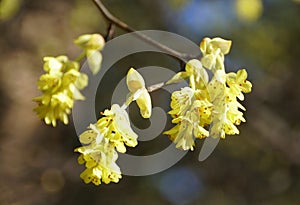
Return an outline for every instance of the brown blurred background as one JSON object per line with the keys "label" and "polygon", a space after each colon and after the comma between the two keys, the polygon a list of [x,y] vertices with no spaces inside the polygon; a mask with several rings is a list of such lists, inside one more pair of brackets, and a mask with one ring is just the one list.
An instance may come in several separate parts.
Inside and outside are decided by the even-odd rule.
{"label": "brown blurred background", "polygon": [[[130,0],[104,0],[105,5],[117,16],[138,30],[149,29],[159,29],[174,32],[191,39],[198,44],[204,36],[219,36],[233,40],[233,46],[230,54],[226,60],[228,71],[246,67],[253,85],[253,92],[246,96],[245,104],[247,108],[246,116],[247,122],[240,126],[241,135],[237,136],[230,136],[220,142],[213,154],[205,162],[198,162],[197,158],[202,144],[198,141],[196,150],[188,154],[175,166],[159,174],[143,177],[134,177],[124,176],[118,184],[102,185],[98,187],[84,184],[78,176],[84,167],[77,164],[77,155],[72,151],[79,143],[72,122],[67,127],[61,124],[55,129],[42,123],[32,111],[35,105],[31,99],[39,94],[36,87],[36,81],[42,73],[42,56],[66,54],[75,58],[80,52],[71,42],[80,34],[98,32],[105,34],[107,25],[91,0],[56,0],[48,1],[26,0],[0,0],[0,97],[0,132],[0,205],[75,204],[200,204],[212,205],[216,204],[295,205],[300,204],[300,128],[299,119],[300,113],[299,72],[300,5],[298,0],[166,0],[162,1]],[[117,29],[117,34],[123,33]]]}

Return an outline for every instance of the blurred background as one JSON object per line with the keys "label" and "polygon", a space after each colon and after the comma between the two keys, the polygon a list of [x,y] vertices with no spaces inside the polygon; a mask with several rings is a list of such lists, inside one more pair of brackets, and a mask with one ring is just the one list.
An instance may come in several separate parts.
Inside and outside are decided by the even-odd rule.
{"label": "blurred background", "polygon": [[[198,204],[213,205],[217,204],[230,205],[236,204],[243,205],[253,204],[258,205],[300,205],[300,125],[299,121],[300,111],[300,79],[299,59],[300,47],[300,0],[150,0],[107,0],[103,1],[112,13],[138,30],[159,29],[177,33],[199,44],[202,38],[219,36],[233,41],[233,47],[226,60],[227,69],[235,71],[246,67],[253,85],[253,92],[247,95],[244,104],[247,108],[245,115],[247,122],[239,127],[241,134],[237,136],[230,136],[220,142],[211,156],[204,162],[198,162],[198,156],[202,143],[198,140],[194,151],[187,154],[181,161],[171,168],[158,174],[142,177],[124,176],[119,183],[99,186],[85,185],[78,176],[84,167],[77,164],[77,154],[73,152],[74,148],[80,145],[72,121],[67,127],[61,124],[55,129],[42,123],[32,111],[35,106],[31,98],[40,94],[36,87],[36,81],[42,73],[42,56],[67,54],[74,59],[81,51],[72,44],[73,39],[82,33],[106,32],[107,24],[91,0],[56,0],[48,1],[26,0],[0,0],[0,95],[1,99],[0,104],[0,201],[0,205],[71,204],[132,204],[157,205]],[[170,142],[163,135],[148,144],[141,143],[140,152],[154,153]],[[128,66],[144,66],[154,61],[150,58],[140,58],[134,57],[125,60]],[[166,58],[162,59],[157,55],[151,54],[157,65],[167,62],[180,70],[180,66],[176,61]],[[109,106],[109,97],[101,93],[96,100],[103,99],[104,104],[95,109],[102,110]],[[129,69],[124,67],[114,74],[123,75]],[[161,104],[168,105],[167,95]],[[153,93],[153,98],[159,98],[159,93]],[[116,36],[123,33],[118,29]]]}

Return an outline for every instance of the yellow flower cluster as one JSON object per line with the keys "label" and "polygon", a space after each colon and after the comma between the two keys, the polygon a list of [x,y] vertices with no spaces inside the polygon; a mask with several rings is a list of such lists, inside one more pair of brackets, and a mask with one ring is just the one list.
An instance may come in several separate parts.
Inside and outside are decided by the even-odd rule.
{"label": "yellow flower cluster", "polygon": [[91,182],[97,185],[101,184],[101,181],[107,184],[111,182],[117,183],[121,177],[121,173],[120,169],[116,163],[118,156],[117,151],[125,154],[126,150],[125,145],[133,147],[137,145],[137,136],[130,127],[130,123],[128,115],[126,111],[118,105],[112,105],[111,110],[104,110],[103,117],[99,119],[96,124],[91,124],[90,129],[84,132],[80,136],[80,142],[85,145],[74,150],[82,154],[78,158],[78,164],[85,164],[86,168],[81,174],[80,176],[86,184]]}
{"label": "yellow flower cluster", "polygon": [[213,137],[218,137],[225,138],[225,134],[232,135],[239,134],[239,130],[236,126],[245,121],[243,114],[240,110],[246,110],[240,103],[237,99],[244,100],[244,96],[243,93],[247,93],[251,92],[252,84],[247,80],[247,73],[245,69],[241,69],[236,73],[230,72],[232,73],[222,74],[225,81],[220,81],[216,78],[212,80],[208,87],[211,98],[214,105],[214,111],[212,116],[211,135]]}
{"label": "yellow flower cluster", "polygon": [[201,94],[199,92],[196,94],[195,90],[189,87],[185,87],[179,91],[175,91],[172,95],[171,107],[172,109],[169,113],[173,118],[172,123],[178,124],[171,129],[163,133],[169,135],[171,140],[175,143],[177,148],[181,148],[184,150],[193,150],[194,142],[193,135],[197,138],[201,139],[207,137],[209,133],[204,127],[207,121],[209,120],[211,104],[207,101],[200,98]]}
{"label": "yellow flower cluster", "polygon": [[38,103],[38,105],[34,110],[38,115],[40,119],[44,119],[46,124],[52,124],[55,128],[56,124],[56,120],[60,120],[66,124],[68,123],[68,114],[70,113],[74,103],[74,100],[84,100],[84,96],[80,92],[80,90],[87,86],[88,81],[88,77],[84,74],[79,72],[79,63],[74,61],[70,61],[67,56],[59,56],[57,57],[44,57],[44,70],[46,73],[41,76],[37,83],[39,90],[41,90],[43,94],[40,96],[32,99]]}
{"label": "yellow flower cluster", "polygon": [[68,114],[70,114],[72,108],[75,100],[84,100],[84,96],[79,92],[88,85],[88,76],[79,72],[80,66],[79,62],[83,57],[87,56],[91,71],[95,74],[100,70],[102,60],[102,56],[100,52],[103,49],[105,42],[102,36],[98,34],[86,34],[77,38],[74,42],[76,44],[84,50],[82,54],[74,61],[69,60],[67,56],[49,57],[44,57],[44,70],[46,73],[41,76],[37,83],[39,89],[44,93],[40,96],[32,99],[38,103],[38,105],[34,110],[38,115],[40,119],[44,119],[46,124],[52,124],[55,128],[58,119],[65,123],[63,124],[68,124]]}
{"label": "yellow flower cluster", "polygon": [[121,173],[120,169],[116,163],[118,156],[117,151],[124,154],[126,150],[125,144],[130,147],[135,147],[137,144],[137,136],[131,128],[128,114],[125,109],[131,102],[136,101],[140,109],[142,117],[147,118],[151,117],[151,110],[152,108],[150,95],[145,87],[145,83],[143,78],[135,69],[131,68],[128,72],[127,77],[127,85],[130,92],[124,105],[121,107],[117,104],[112,105],[111,110],[106,110],[102,113],[103,117],[98,120],[96,124],[91,124],[88,131],[83,132],[80,136],[80,142],[85,145],[74,150],[82,154],[78,158],[78,164],[85,164],[86,168],[81,174],[80,176],[86,184],[91,182],[97,185],[101,184],[101,181],[107,184],[111,182],[117,183],[121,177]]}
{"label": "yellow flower cluster", "polygon": [[[200,49],[203,55],[201,61],[195,59],[191,60],[186,64],[185,71],[177,73],[173,78],[168,81],[167,84],[173,83],[177,83],[185,79],[189,79],[189,86],[173,93],[171,97],[171,106],[172,110],[169,113],[173,118],[172,122],[176,124],[173,128],[165,132],[176,145],[176,147],[185,150],[193,150],[194,142],[194,138],[204,138],[210,136],[216,138],[220,137],[224,139],[226,134],[232,135],[240,133],[236,126],[245,121],[243,114],[240,110],[246,110],[238,101],[238,99],[242,101],[244,97],[243,93],[247,93],[251,92],[252,84],[247,80],[247,73],[245,69],[240,70],[236,73],[225,73],[224,56],[230,52],[231,42],[220,38],[209,39],[205,38],[200,45]],[[209,81],[208,73],[204,68],[211,70],[213,74],[213,78]],[[210,130],[207,129],[210,124]]]}

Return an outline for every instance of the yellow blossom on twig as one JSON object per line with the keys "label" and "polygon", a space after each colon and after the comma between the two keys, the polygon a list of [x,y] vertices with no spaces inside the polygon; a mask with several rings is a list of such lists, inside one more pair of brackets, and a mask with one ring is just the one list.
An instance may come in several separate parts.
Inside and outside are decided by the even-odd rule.
{"label": "yellow blossom on twig", "polygon": [[134,100],[136,100],[138,107],[139,105],[140,113],[143,118],[150,118],[151,116],[152,110],[152,106],[151,99],[150,95],[145,87],[145,83],[143,77],[133,68],[132,68],[128,71],[127,78],[127,86],[130,91],[129,102],[127,102],[127,104]]}
{"label": "yellow blossom on twig", "polygon": [[74,40],[74,43],[78,45],[79,47],[83,48],[84,52],[84,53],[87,57],[88,62],[90,70],[91,70],[94,75],[98,73],[101,67],[102,59],[102,54],[99,52],[104,48],[105,42],[105,41],[103,37],[99,34],[85,34],[78,37],[78,38]]}
{"label": "yellow blossom on twig", "polygon": [[[194,59],[188,61],[185,67],[185,71],[180,72],[173,76],[166,84],[177,83],[185,79],[189,79],[189,86],[172,93],[170,105],[172,109],[169,113],[173,118],[172,122],[176,124],[173,128],[165,132],[176,145],[176,147],[186,150],[193,150],[194,142],[194,138],[204,138],[209,136],[215,138],[225,138],[225,134],[232,135],[239,134],[238,126],[241,122],[245,122],[242,111],[246,110],[237,100],[244,100],[244,93],[251,92],[252,84],[247,79],[247,73],[245,69],[240,70],[236,73],[225,73],[224,56],[229,53],[231,45],[231,41],[218,38],[204,38],[200,45],[200,49],[203,55],[201,61]],[[213,76],[210,81],[208,75],[203,66],[212,71]]]}
{"label": "yellow blossom on twig", "polygon": [[46,124],[52,124],[55,128],[56,124],[56,120],[61,120],[64,124],[68,124],[68,114],[70,114],[72,108],[75,100],[84,100],[84,96],[80,92],[83,88],[87,86],[88,81],[88,77],[84,74],[79,72],[79,66],[78,62],[71,61],[65,56],[59,56],[57,57],[44,57],[44,69],[46,73],[41,76],[37,83],[39,90],[41,90],[43,94],[40,96],[33,99],[39,105],[33,110],[38,114],[39,118],[44,120]]}
{"label": "yellow blossom on twig", "polygon": [[79,138],[83,146],[75,149],[75,151],[81,153],[78,159],[79,164],[85,164],[86,168],[81,174],[80,176],[86,184],[92,182],[96,185],[99,185],[102,180],[105,184],[112,182],[118,182],[121,177],[121,173],[120,169],[116,163],[118,156],[117,151],[125,154],[126,150],[125,145],[132,147],[137,145],[137,136],[130,127],[130,123],[128,115],[126,111],[115,103],[110,110],[106,110],[102,113],[103,117],[99,119],[96,123],[89,126],[90,129],[82,133]]}

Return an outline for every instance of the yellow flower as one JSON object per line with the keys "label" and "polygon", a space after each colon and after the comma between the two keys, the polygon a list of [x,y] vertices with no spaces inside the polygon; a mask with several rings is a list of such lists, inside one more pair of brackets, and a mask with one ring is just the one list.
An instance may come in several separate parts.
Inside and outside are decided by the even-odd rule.
{"label": "yellow flower", "polygon": [[[140,113],[143,118],[150,118],[151,116],[152,110],[152,106],[151,99],[150,95],[145,87],[145,83],[143,77],[133,68],[132,68],[128,71],[127,78],[127,86],[131,93],[132,100],[136,100],[138,107],[139,105]],[[127,103],[128,104],[131,102]]]}
{"label": "yellow flower", "polygon": [[224,125],[225,127],[225,133],[231,135],[239,134],[239,130],[237,129],[236,125],[238,125],[242,122],[245,122],[245,120],[242,112],[238,110],[239,106],[237,101],[235,102],[231,102],[227,104],[226,120]]}
{"label": "yellow flower", "polygon": [[[113,145],[106,138],[102,138],[97,140],[91,144],[75,149],[75,151],[81,153],[78,159],[78,164],[84,164],[85,162],[86,169],[81,173],[80,177],[87,183],[93,182],[95,185],[99,185],[102,181],[107,184],[111,182],[118,182],[121,177],[121,173],[120,169],[117,165],[116,162],[118,155]],[[98,133],[90,132],[89,135],[96,137]]]}
{"label": "yellow flower", "polygon": [[105,41],[103,37],[99,34],[85,34],[78,37],[78,38],[74,40],[74,43],[86,50],[102,50],[105,44]]}
{"label": "yellow flower", "polygon": [[[194,140],[193,135],[197,138],[204,138],[208,136],[208,132],[203,126],[207,123],[207,119],[211,117],[206,115],[201,116],[200,113],[206,113],[206,109],[207,111],[211,105],[207,100],[203,99],[195,99],[200,96],[199,92],[196,96],[195,94],[195,90],[189,87],[185,87],[179,91],[172,92],[171,100],[172,98],[171,105],[172,110],[168,113],[173,117],[172,123],[178,124],[169,130],[164,132],[164,134],[169,135],[170,139],[175,143],[177,148],[181,148],[184,150],[193,150]],[[200,122],[203,120],[205,122]]]}
{"label": "yellow flower", "polygon": [[67,56],[60,56],[56,57],[44,57],[43,59],[45,62],[43,68],[44,66],[44,71],[48,72],[51,75],[62,75],[62,70],[63,72],[64,66],[65,64],[68,60]]}
{"label": "yellow flower", "polygon": [[82,178],[86,184],[92,182],[96,185],[100,185],[101,183],[102,171],[97,167],[93,168],[88,168],[83,171],[80,175],[80,178]]}
{"label": "yellow flower", "polygon": [[167,131],[163,133],[169,135],[169,139],[173,141],[176,145],[176,148],[180,148],[184,150],[193,150],[194,145],[193,130],[193,124],[188,121],[190,120],[187,119],[185,119],[168,131]]}
{"label": "yellow flower", "polygon": [[212,109],[213,105],[210,100],[210,97],[208,93],[207,89],[205,90],[196,90],[195,93],[195,98],[197,99],[197,103],[200,103],[197,106],[199,112],[199,116],[200,120],[199,124],[201,127],[205,127],[208,126],[211,122]]}
{"label": "yellow flower", "polygon": [[185,67],[185,70],[187,71],[179,72],[170,79],[166,84],[177,83],[188,78],[189,78],[190,82],[190,87],[194,89],[205,89],[205,87],[207,84],[209,79],[208,74],[204,68],[203,67],[200,61],[196,59],[191,59],[193,60],[188,61]]}
{"label": "yellow flower", "polygon": [[121,177],[121,173],[120,169],[116,163],[118,156],[116,150],[125,154],[126,150],[125,145],[133,147],[137,145],[137,136],[131,129],[128,115],[126,111],[115,103],[110,110],[105,110],[102,114],[105,116],[101,118],[96,123],[89,126],[90,129],[82,133],[79,137],[80,142],[85,145],[74,150],[82,154],[78,158],[78,164],[84,164],[84,162],[87,169],[79,176],[87,183],[93,182],[95,185],[99,185],[101,181],[105,183],[118,182]]}
{"label": "yellow flower", "polygon": [[196,106],[195,109],[186,112],[184,116],[180,116],[172,120],[173,123],[178,123],[174,127],[169,130],[164,132],[164,134],[169,135],[170,140],[171,140],[175,143],[177,148],[181,148],[184,150],[193,150],[194,142],[194,137],[201,139],[207,137],[209,133],[206,129],[199,125],[199,115],[197,111],[197,110]]}
{"label": "yellow flower", "polygon": [[[173,128],[163,133],[170,135],[170,139],[176,143],[176,147],[184,149],[189,149],[193,150],[194,142],[193,135],[197,138],[211,137],[216,138],[225,138],[226,134],[232,135],[240,133],[237,127],[241,122],[245,122],[242,111],[246,110],[237,100],[244,100],[244,93],[251,92],[252,84],[247,80],[247,73],[245,69],[241,70],[236,73],[230,73],[226,74],[224,63],[224,56],[229,53],[232,42],[230,40],[226,40],[219,38],[204,38],[200,45],[200,49],[203,55],[200,61],[196,59],[192,59],[186,64],[185,71],[178,73],[169,80],[166,84],[176,83],[189,78],[189,87],[184,88],[180,91],[172,93],[170,105],[172,109],[169,113],[173,118],[172,122],[176,124]],[[210,81],[207,73],[204,67],[212,71],[213,76]],[[210,129],[209,134],[206,129],[210,124]]]}
{"label": "yellow flower", "polygon": [[46,124],[51,124],[56,127],[56,120],[60,120],[66,124],[68,123],[68,114],[70,114],[72,108],[75,100],[84,100],[84,96],[80,92],[80,90],[87,86],[88,78],[86,75],[79,72],[79,65],[77,62],[69,61],[66,56],[59,56],[55,58],[53,57],[44,57],[44,69],[47,73],[41,76],[37,83],[38,87],[42,92],[42,95],[33,99],[39,104],[34,110],[38,115],[40,119],[44,119]]}
{"label": "yellow flower", "polygon": [[232,43],[230,40],[226,40],[218,37],[211,39],[206,37],[206,38],[203,39],[200,45],[200,49],[203,54],[204,55],[211,54],[215,52],[219,49],[220,49],[220,52],[225,55],[229,53],[230,52],[230,48]]}
{"label": "yellow flower", "polygon": [[45,74],[41,76],[39,81],[37,83],[39,91],[40,90],[44,92],[49,92],[54,93],[60,88],[61,84],[61,78],[62,74],[61,71],[59,75],[55,75]]}
{"label": "yellow flower", "polygon": [[94,75],[98,73],[101,67],[102,59],[102,54],[99,52],[104,48],[105,42],[105,41],[103,37],[99,34],[86,34],[80,36],[76,39],[75,39],[74,43],[78,45],[79,47],[83,48],[88,61],[89,67],[92,72]]}
{"label": "yellow flower", "polygon": [[176,91],[172,93],[171,98],[171,103],[170,105],[172,109],[169,113],[170,114],[174,117],[174,116],[178,116],[183,115],[189,110],[194,100],[194,90],[189,87],[185,87],[180,90],[181,91]]}
{"label": "yellow flower", "polygon": [[37,97],[33,99],[34,101],[38,102],[38,106],[34,110],[38,115],[40,119],[44,119],[45,123],[48,124],[52,124],[55,128],[56,124],[56,120],[61,120],[64,124],[68,124],[68,113],[69,115],[73,106],[73,101],[69,96],[62,92],[59,92],[59,93],[52,95],[45,94],[41,96]]}
{"label": "yellow flower", "polygon": [[135,147],[137,144],[137,137],[138,137],[131,128],[130,125],[130,121],[127,112],[117,104],[113,104],[115,105],[112,105],[111,110],[105,110],[103,114],[105,117],[102,118],[98,120],[98,121],[95,125],[103,135],[109,139],[119,152],[123,153],[127,151],[124,144],[131,147]]}
{"label": "yellow flower", "polygon": [[223,106],[221,106],[221,109],[219,108],[222,111],[217,113],[217,111],[211,126],[211,136],[215,138],[219,137],[224,139],[225,138],[225,134],[232,135],[239,134],[239,131],[237,127],[242,121],[245,122],[245,120],[243,117],[243,113],[238,110],[235,104],[235,102],[230,102],[232,103],[228,103]]}
{"label": "yellow flower", "polygon": [[213,71],[214,72],[217,70],[225,70],[224,65],[224,55],[228,54],[230,50],[231,44],[232,42],[228,40],[225,40],[221,38],[217,37],[212,39],[208,38],[204,38],[202,41],[200,45],[200,49],[203,55],[201,62],[202,63],[204,67]]}
{"label": "yellow flower", "polygon": [[210,136],[214,138],[225,138],[225,127],[228,125],[232,125],[230,121],[227,122],[227,101],[226,92],[227,88],[226,87],[226,83],[225,79],[226,75],[224,71],[220,70],[215,72],[215,74],[210,82],[208,86],[208,90],[211,100],[212,105],[213,103],[212,114],[212,120],[210,128]]}
{"label": "yellow flower", "polygon": [[[237,101],[237,97],[242,100],[244,99],[242,92],[251,92],[251,83],[246,80],[247,74],[245,70],[240,70],[237,74],[233,73],[226,74],[221,71],[217,71],[214,77],[209,84],[208,88],[211,99],[213,105],[211,130],[211,136],[215,138],[222,137],[220,138],[225,138],[225,134],[232,135],[239,134],[239,130],[236,126],[245,121],[243,114],[240,110],[245,110],[245,108]],[[226,86],[226,82],[227,84],[229,87]]]}
{"label": "yellow flower", "polygon": [[226,78],[226,82],[230,88],[230,92],[236,96],[241,100],[244,100],[244,96],[243,93],[247,93],[251,92],[252,85],[251,82],[247,81],[247,72],[245,69],[241,69],[243,70],[239,70],[237,73],[233,73],[233,72],[227,74]]}

